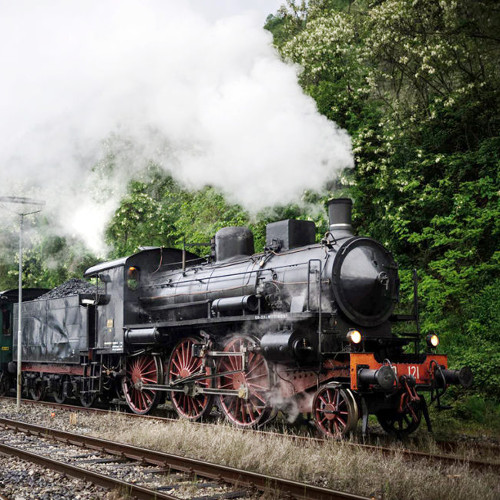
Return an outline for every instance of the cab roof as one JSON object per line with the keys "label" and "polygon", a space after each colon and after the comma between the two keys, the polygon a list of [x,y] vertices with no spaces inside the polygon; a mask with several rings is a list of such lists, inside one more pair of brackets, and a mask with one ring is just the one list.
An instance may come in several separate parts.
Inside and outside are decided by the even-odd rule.
{"label": "cab roof", "polygon": [[[134,254],[114,260],[101,263],[95,265],[86,270],[83,277],[94,277],[104,271],[119,267],[127,266],[132,259],[138,256],[150,254],[152,255],[157,254],[159,259],[172,262],[177,261],[180,266],[182,259],[182,250],[178,249],[161,247],[147,247],[142,250]],[[199,261],[203,260],[198,256],[190,252],[186,251],[185,254],[186,261]],[[165,259],[168,255],[171,259]]]}

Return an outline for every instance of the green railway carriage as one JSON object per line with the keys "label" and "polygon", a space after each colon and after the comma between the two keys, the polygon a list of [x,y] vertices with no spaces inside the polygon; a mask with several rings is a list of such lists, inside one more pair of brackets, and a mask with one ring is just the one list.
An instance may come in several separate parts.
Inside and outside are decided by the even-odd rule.
{"label": "green railway carriage", "polygon": [[11,360],[12,350],[12,302],[9,301],[5,295],[6,292],[2,292],[0,296],[0,365],[2,370],[6,368],[6,364]]}
{"label": "green railway carriage", "polygon": [[[18,301],[18,289],[13,289],[0,292],[0,395],[3,395],[7,386],[8,388],[7,379],[13,375],[9,373],[8,366],[12,360],[13,344],[13,336],[17,333],[13,331],[14,320],[13,316],[14,312],[14,306]],[[23,300],[29,301],[35,299],[48,291],[48,289],[38,288],[23,289]]]}

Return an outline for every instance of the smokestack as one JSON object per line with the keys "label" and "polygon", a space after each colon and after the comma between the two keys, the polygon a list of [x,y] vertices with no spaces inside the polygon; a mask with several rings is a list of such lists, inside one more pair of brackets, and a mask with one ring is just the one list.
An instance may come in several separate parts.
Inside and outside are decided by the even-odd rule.
{"label": "smokestack", "polygon": [[330,199],[327,204],[328,208],[330,228],[330,231],[336,239],[348,238],[353,236],[351,210],[352,212],[352,199],[347,198]]}

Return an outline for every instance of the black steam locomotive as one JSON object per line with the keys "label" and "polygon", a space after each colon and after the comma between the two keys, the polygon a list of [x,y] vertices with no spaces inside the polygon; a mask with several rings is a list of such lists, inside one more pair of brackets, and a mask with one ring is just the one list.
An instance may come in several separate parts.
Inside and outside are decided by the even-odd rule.
{"label": "black steam locomotive", "polygon": [[[285,220],[267,225],[265,252],[254,254],[253,235],[246,227],[227,227],[216,233],[210,258],[202,258],[183,249],[145,248],[131,256],[93,266],[84,274],[96,283],[80,290],[23,303],[22,369],[24,390],[37,400],[50,392],[59,403],[72,396],[88,407],[97,399],[123,398],[134,413],[146,414],[167,396],[180,416],[191,420],[201,419],[217,404],[229,421],[241,427],[258,426],[272,419],[279,409],[291,419],[298,414],[309,414],[320,431],[326,435],[342,436],[352,431],[361,417],[365,433],[369,414],[375,414],[385,430],[402,436],[415,430],[424,416],[430,429],[426,400],[418,393],[430,390],[431,401],[438,400],[448,384],[472,384],[470,369],[448,370],[447,356],[420,352],[420,333],[394,334],[395,322],[418,322],[418,314],[394,315],[399,291],[398,267],[389,251],[374,239],[353,236],[351,224],[351,199],[334,199],[329,202],[330,229],[320,243],[315,243],[315,224],[309,221]],[[13,387],[14,361],[2,364],[2,391]],[[429,352],[438,344],[437,336],[428,337]]]}

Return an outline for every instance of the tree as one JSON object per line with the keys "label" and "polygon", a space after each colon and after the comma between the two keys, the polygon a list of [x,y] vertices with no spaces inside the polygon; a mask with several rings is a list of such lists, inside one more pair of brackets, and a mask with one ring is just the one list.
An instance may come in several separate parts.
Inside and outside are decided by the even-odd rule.
{"label": "tree", "polygon": [[[493,353],[500,349],[499,290],[499,170],[500,37],[500,10],[494,1],[440,0],[388,0],[374,3],[312,0],[307,6],[293,2],[268,21],[267,28],[276,33],[275,43],[284,58],[302,65],[300,80],[306,92],[316,99],[319,111],[346,128],[353,137],[356,168],[342,176],[344,187],[356,200],[354,215],[359,230],[378,239],[392,249],[403,268],[418,267],[421,277],[423,332],[438,331],[454,362],[470,361],[483,389],[500,395],[498,376],[492,372]],[[403,290],[411,290],[404,282]]]}
{"label": "tree", "polygon": [[[28,218],[25,219],[25,224],[23,258],[23,286],[30,287],[52,288],[73,277],[81,278],[85,270],[96,262],[96,257],[87,249],[82,241],[76,238],[59,236],[52,233],[51,220],[40,216],[36,223]],[[13,228],[10,232],[7,227],[2,234],[0,245],[2,249],[0,264],[0,290],[18,288],[18,234]]]}
{"label": "tree", "polygon": [[107,242],[112,248],[111,256],[117,257],[134,253],[141,246],[168,246],[182,249],[183,243],[207,243],[219,228],[231,225],[244,225],[249,223],[248,215],[237,205],[231,205],[226,202],[223,196],[210,186],[194,192],[184,189],[170,176],[152,164],[141,180],[133,180],[129,184],[126,196],[122,199],[109,224],[106,231]]}

